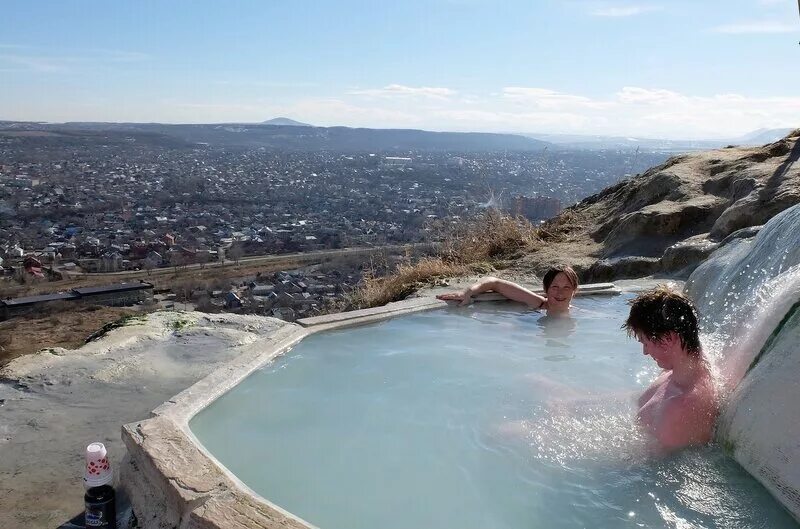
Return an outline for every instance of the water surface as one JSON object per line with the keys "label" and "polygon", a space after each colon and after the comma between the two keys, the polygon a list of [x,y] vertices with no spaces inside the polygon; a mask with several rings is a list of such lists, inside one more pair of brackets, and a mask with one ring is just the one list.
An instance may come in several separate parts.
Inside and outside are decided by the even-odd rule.
{"label": "water surface", "polygon": [[633,422],[635,398],[657,373],[657,368],[619,328],[629,308],[622,298],[581,298],[571,320],[552,320],[513,304],[480,304],[401,317],[381,323],[310,336],[283,357],[258,371],[193,419],[190,427],[207,449],[251,488],[273,502],[324,529],[458,529],[672,527],[771,528],[796,527],[793,521],[762,487],[716,447],[689,450],[665,459],[648,458]]}

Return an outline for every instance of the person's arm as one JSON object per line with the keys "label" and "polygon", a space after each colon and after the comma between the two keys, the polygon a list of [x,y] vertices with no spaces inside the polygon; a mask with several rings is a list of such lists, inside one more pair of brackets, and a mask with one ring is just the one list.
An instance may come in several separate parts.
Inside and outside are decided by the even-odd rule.
{"label": "person's arm", "polygon": [[491,291],[498,293],[511,300],[523,303],[534,309],[542,308],[546,302],[545,298],[513,282],[492,277],[487,277],[477,282],[461,293],[452,293],[442,294],[436,297],[446,301],[460,301],[462,306],[468,304],[473,296],[484,292]]}

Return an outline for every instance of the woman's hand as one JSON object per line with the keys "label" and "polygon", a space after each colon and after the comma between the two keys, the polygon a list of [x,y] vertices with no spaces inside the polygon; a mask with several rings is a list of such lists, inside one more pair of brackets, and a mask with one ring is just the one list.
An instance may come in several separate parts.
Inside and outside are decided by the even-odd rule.
{"label": "woman's hand", "polygon": [[460,306],[468,305],[471,301],[471,293],[470,288],[466,290],[461,292],[450,292],[437,295],[436,298],[440,300],[447,301],[458,301]]}

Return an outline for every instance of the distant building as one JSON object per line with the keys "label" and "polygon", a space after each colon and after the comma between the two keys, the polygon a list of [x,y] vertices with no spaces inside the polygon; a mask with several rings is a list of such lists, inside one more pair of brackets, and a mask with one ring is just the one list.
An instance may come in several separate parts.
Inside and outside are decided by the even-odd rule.
{"label": "distant building", "polygon": [[123,268],[123,256],[117,252],[111,252],[103,255],[98,262],[98,272],[117,272]]}
{"label": "distant building", "polygon": [[154,251],[150,251],[144,261],[146,266],[152,268],[156,268],[160,266],[163,262],[163,257],[159,253]]}
{"label": "distant building", "polygon": [[409,164],[412,162],[412,158],[408,157],[398,157],[388,156],[383,159],[384,164],[388,166],[404,166]]}
{"label": "distant building", "polygon": [[0,300],[0,320],[36,311],[56,302],[74,302],[79,301],[97,305],[114,306],[127,306],[152,299],[153,291],[153,284],[141,282],[139,283],[123,283],[105,286],[76,288],[69,292]]}
{"label": "distant building", "polygon": [[232,291],[230,291],[225,295],[224,300],[224,308],[229,309],[238,308],[242,306],[242,301],[238,294]]}
{"label": "distant building", "polygon": [[122,283],[111,285],[95,287],[85,287],[72,289],[73,293],[77,294],[79,299],[88,303],[109,306],[127,306],[152,299],[153,291],[153,285],[145,282],[137,283]]}

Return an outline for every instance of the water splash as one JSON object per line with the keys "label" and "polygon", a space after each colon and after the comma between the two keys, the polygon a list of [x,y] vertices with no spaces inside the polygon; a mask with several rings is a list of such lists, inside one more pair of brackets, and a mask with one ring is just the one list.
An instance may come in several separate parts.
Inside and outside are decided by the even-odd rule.
{"label": "water splash", "polygon": [[690,277],[686,290],[698,304],[703,328],[708,332],[703,341],[725,382],[726,400],[717,428],[717,437],[727,452],[764,485],[796,518],[800,519],[800,445],[796,442],[800,434],[800,414],[796,405],[800,396],[799,374],[800,308],[800,204],[784,211],[769,221],[752,241],[735,240],[720,249]]}
{"label": "water splash", "polygon": [[777,324],[800,297],[800,204],[783,211],[768,222],[754,239],[734,239],[725,244],[708,260],[697,268],[686,283],[685,291],[696,303],[700,316],[701,327],[704,331],[703,345],[722,377],[726,389],[730,390],[737,385]]}

